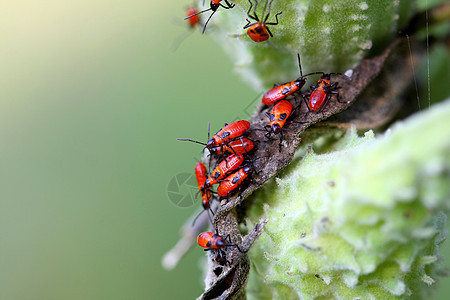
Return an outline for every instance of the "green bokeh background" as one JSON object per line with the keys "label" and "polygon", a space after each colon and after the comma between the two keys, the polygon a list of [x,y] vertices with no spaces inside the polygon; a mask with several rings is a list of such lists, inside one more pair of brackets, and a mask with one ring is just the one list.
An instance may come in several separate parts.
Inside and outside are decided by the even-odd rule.
{"label": "green bokeh background", "polygon": [[[181,224],[200,206],[199,202],[188,208],[181,208],[168,200],[167,185],[179,173],[191,173],[201,151],[201,146],[176,141],[177,136],[205,140],[209,121],[213,131],[237,118],[246,118],[256,93],[233,74],[232,66],[219,47],[197,30],[174,51],[170,47],[178,37],[188,31],[182,22],[187,1],[131,1],[113,2],[104,0],[52,1],[5,0],[0,6],[3,12],[0,24],[0,299],[191,299],[199,295],[203,289],[200,260],[203,250],[191,251],[174,271],[164,271],[161,266],[161,256],[178,241]],[[450,280],[446,279],[439,284],[444,288]],[[444,294],[437,299],[446,299]]]}

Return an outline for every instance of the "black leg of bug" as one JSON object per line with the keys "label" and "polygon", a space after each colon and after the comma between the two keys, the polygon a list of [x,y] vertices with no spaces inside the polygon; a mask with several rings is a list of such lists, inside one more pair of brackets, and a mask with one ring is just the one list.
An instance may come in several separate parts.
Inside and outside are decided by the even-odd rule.
{"label": "black leg of bug", "polygon": [[222,5],[224,4],[218,4],[225,9],[229,9],[234,7],[236,5],[234,4],[229,3],[227,0],[225,0],[225,4],[226,2],[227,6]]}
{"label": "black leg of bug", "polygon": [[[278,22],[278,17],[281,13],[282,15],[282,12],[278,12],[275,16],[276,22],[267,22],[269,23],[263,22],[267,25],[278,25],[279,21]],[[266,16],[265,21],[267,20],[268,16]]]}

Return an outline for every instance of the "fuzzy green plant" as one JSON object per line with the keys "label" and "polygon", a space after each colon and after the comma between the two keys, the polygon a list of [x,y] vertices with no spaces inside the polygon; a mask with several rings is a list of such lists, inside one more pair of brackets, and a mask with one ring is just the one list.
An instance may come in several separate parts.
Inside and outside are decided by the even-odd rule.
{"label": "fuzzy green plant", "polygon": [[440,273],[438,249],[446,237],[446,216],[442,212],[448,212],[450,196],[450,100],[393,127],[393,129],[376,139],[371,131],[359,138],[354,129],[350,130],[322,154],[315,153],[311,148],[298,150],[301,157],[295,161],[277,177],[269,182],[256,194],[249,216],[249,227],[261,217],[269,218],[264,235],[256,242],[250,254],[253,268],[248,292],[255,299],[294,299],[334,298],[341,299],[388,299],[413,295],[418,298],[430,292],[428,286],[434,283]]}

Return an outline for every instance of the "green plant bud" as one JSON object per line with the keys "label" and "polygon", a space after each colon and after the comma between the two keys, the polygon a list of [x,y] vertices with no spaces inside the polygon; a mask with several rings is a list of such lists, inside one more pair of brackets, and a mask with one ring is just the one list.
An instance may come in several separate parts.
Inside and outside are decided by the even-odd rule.
{"label": "green plant bud", "polygon": [[254,194],[247,221],[249,229],[261,218],[270,218],[264,233],[255,243],[249,254],[252,265],[247,293],[250,299],[321,299],[391,299],[409,296],[420,298],[430,293],[430,287],[440,276],[438,249],[446,237],[445,224],[450,202],[450,99],[395,125],[386,133],[377,137],[370,131],[360,138],[353,128],[327,148],[327,153],[316,153],[305,144],[299,151],[306,152]]}
{"label": "green plant bud", "polygon": [[[207,28],[206,32],[218,42],[230,56],[238,73],[258,91],[269,88],[276,82],[285,82],[293,80],[299,76],[299,72],[296,55],[300,52],[304,73],[320,71],[329,72],[343,72],[359,63],[373,46],[381,47],[386,46],[392,37],[405,23],[415,10],[416,2],[403,0],[335,0],[331,1],[315,0],[273,0],[267,24],[276,22],[275,16],[278,12],[282,12],[278,17],[279,25],[267,25],[274,36],[267,41],[258,43],[251,40],[243,27],[247,24],[246,17],[252,23],[257,21],[248,18],[247,14],[250,4],[248,0],[231,1],[236,4],[235,8],[226,10],[220,7],[216,12]],[[267,7],[264,13],[265,1],[260,0],[255,13],[262,22],[269,11]]]}

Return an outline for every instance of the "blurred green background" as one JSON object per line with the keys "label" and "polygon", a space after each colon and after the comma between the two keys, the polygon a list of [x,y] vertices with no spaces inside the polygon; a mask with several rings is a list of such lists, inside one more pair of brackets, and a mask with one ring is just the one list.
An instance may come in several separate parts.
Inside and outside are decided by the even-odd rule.
{"label": "blurred green background", "polygon": [[[225,122],[247,117],[246,110],[250,111],[256,93],[233,74],[232,66],[219,47],[197,30],[184,41],[175,52],[172,48],[173,42],[188,30],[182,21],[184,10],[191,2],[182,0],[113,2],[104,0],[54,1],[7,1],[2,1],[2,16],[0,20],[0,233],[0,299],[191,299],[202,293],[203,287],[200,265],[203,251],[191,251],[173,272],[161,268],[161,257],[178,241],[180,225],[200,206],[199,202],[184,208],[172,203],[167,196],[167,185],[174,176],[183,173],[191,173],[201,150],[201,146],[175,141],[178,136],[206,140],[208,121],[214,133]],[[450,280],[440,282],[441,288]]]}

